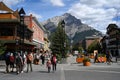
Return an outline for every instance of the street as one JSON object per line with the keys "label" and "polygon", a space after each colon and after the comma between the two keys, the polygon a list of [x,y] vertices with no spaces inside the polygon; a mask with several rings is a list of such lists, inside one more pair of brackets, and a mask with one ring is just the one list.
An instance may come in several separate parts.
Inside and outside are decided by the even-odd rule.
{"label": "street", "polygon": [[58,64],[57,67],[57,71],[49,73],[48,74],[47,69],[45,65],[33,65],[33,72],[31,72],[25,73],[25,72],[18,75],[15,73],[11,73],[5,74],[4,72],[5,68],[2,67],[2,70],[0,66],[0,80],[114,80],[112,79],[116,80],[119,80],[120,78],[120,64],[116,63],[114,63],[110,65],[108,65],[104,63],[99,63],[101,64],[95,63],[97,64],[91,63],[93,64],[89,67],[86,67],[81,64],[79,64],[75,63],[75,57],[71,57],[67,60],[71,63],[63,64]]}

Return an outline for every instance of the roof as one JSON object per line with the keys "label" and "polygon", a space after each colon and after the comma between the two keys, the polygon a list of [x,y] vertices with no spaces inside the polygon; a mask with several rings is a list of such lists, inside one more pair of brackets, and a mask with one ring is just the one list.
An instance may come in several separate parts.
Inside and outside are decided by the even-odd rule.
{"label": "roof", "polygon": [[0,10],[5,11],[7,11],[12,13],[13,11],[13,10],[9,8],[2,2],[0,2]]}
{"label": "roof", "polygon": [[0,2],[0,11],[3,11],[3,13],[12,13],[15,17],[20,18],[19,14],[18,9],[15,11],[14,11],[8,7],[2,2]]}
{"label": "roof", "polygon": [[88,39],[100,39],[102,37],[98,36],[89,36],[84,38]]}
{"label": "roof", "polygon": [[40,24],[36,18],[37,17],[32,17],[33,19],[42,30],[46,33],[47,32],[45,28]]}

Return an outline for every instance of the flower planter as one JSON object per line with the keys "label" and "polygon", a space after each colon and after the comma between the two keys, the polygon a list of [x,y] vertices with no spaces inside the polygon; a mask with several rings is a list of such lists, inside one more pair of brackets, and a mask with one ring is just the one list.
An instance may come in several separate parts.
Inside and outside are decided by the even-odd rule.
{"label": "flower planter", "polygon": [[82,63],[84,58],[76,58],[76,62],[78,63]]}
{"label": "flower planter", "polygon": [[102,63],[105,62],[106,62],[106,57],[98,57],[98,62]]}
{"label": "flower planter", "polygon": [[103,57],[103,61],[106,62],[106,57]]}
{"label": "flower planter", "polygon": [[90,66],[92,64],[89,62],[83,62],[83,66]]}

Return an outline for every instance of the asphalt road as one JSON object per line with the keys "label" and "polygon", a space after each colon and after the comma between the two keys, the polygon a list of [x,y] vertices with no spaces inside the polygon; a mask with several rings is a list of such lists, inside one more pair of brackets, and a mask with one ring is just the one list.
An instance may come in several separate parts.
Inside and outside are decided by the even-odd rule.
{"label": "asphalt road", "polygon": [[35,65],[34,66],[34,71],[32,72],[26,73],[22,73],[18,75],[15,73],[11,73],[5,74],[2,70],[0,73],[0,80],[119,80],[120,78],[120,68],[107,67],[103,68],[105,67],[82,67],[84,66],[78,67],[80,65],[75,65],[75,64],[71,66],[72,65],[66,64],[59,64],[57,68],[57,71],[55,72],[48,73],[46,68],[45,66]]}
{"label": "asphalt road", "polygon": [[48,73],[45,65],[41,66],[42,65],[33,65],[33,72],[25,73],[25,72],[18,75],[15,73],[11,73],[5,74],[4,72],[5,68],[4,66],[0,67],[0,80],[120,80],[120,65],[116,63],[109,65],[102,63],[104,64],[93,64],[89,67],[85,67],[81,64],[76,64],[72,59],[74,58],[72,58],[68,60],[71,60],[71,63],[65,64],[58,64],[57,67],[57,71],[53,72],[51,70],[51,73]]}
{"label": "asphalt road", "polygon": [[65,72],[65,80],[119,80],[120,78],[120,73],[112,73],[106,72],[92,71],[80,71],[70,70],[72,71],[68,70],[66,71]]}

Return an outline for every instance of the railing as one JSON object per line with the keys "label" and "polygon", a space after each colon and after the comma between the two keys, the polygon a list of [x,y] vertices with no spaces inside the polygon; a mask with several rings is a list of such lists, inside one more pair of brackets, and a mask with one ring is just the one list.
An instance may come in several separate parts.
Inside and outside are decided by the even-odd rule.
{"label": "railing", "polygon": [[15,37],[13,36],[0,36],[0,39],[10,40],[14,40]]}

